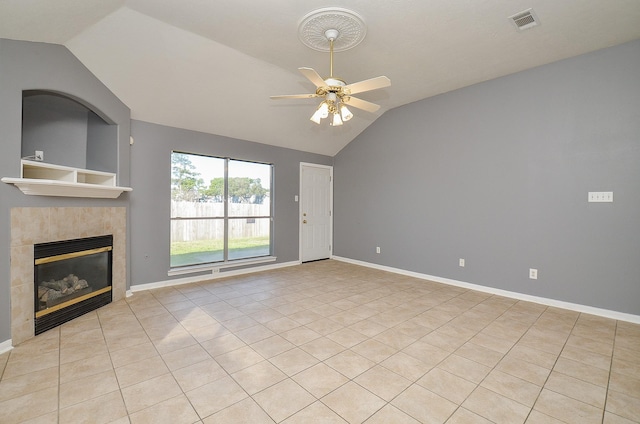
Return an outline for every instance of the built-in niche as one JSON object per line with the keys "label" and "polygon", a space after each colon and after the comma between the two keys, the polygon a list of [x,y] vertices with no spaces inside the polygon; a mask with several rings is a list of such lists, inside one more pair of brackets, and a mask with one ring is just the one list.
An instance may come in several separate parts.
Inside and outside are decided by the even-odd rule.
{"label": "built-in niche", "polygon": [[133,190],[129,187],[117,187],[118,151],[118,125],[102,114],[80,100],[55,92],[39,90],[23,91],[22,108],[22,124],[20,178],[4,177],[0,181],[13,184],[25,194],[31,195],[77,197],[116,198],[123,192]]}
{"label": "built-in niche", "polygon": [[60,93],[38,90],[23,91],[22,106],[22,131],[21,154],[24,159],[35,159],[35,151],[43,152],[43,162],[76,168],[117,173],[117,151],[118,127],[105,116],[87,106],[78,100]]}

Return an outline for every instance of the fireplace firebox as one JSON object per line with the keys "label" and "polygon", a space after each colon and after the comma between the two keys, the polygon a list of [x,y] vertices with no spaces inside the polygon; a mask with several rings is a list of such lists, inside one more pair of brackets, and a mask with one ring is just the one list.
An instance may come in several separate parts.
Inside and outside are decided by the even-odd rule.
{"label": "fireplace firebox", "polygon": [[45,243],[34,245],[34,267],[35,335],[39,334],[112,302],[112,259],[113,235],[94,237]]}

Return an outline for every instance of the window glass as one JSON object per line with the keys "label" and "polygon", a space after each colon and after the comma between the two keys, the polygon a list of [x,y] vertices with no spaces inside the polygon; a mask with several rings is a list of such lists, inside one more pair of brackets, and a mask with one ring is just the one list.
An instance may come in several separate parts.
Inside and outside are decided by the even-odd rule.
{"label": "window glass", "polygon": [[270,218],[229,218],[229,260],[269,255],[270,247]]}
{"label": "window glass", "polygon": [[171,248],[170,267],[176,267],[224,261],[224,219],[195,219],[193,220],[171,220]]}
{"label": "window glass", "polygon": [[228,181],[229,216],[240,217],[249,217],[270,216],[271,165],[256,163],[230,160],[228,172],[229,176]]}
{"label": "window glass", "polygon": [[175,267],[229,261],[270,255],[271,246],[272,206],[271,197],[272,165],[177,152],[172,152],[171,187],[171,231],[170,266]]}

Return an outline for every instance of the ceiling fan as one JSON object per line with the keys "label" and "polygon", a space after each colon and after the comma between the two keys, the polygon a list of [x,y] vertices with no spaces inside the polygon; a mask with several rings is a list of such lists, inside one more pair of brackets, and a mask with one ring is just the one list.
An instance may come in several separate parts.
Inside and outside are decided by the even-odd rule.
{"label": "ceiling fan", "polygon": [[379,105],[351,96],[355,94],[391,86],[391,82],[388,77],[382,76],[350,84],[333,75],[333,51],[334,43],[341,33],[336,29],[327,29],[324,34],[329,43],[330,59],[330,76],[324,80],[314,69],[304,67],[298,68],[303,75],[317,87],[315,93],[307,94],[270,96],[271,99],[289,99],[324,98],[310,119],[319,125],[323,119],[333,115],[329,125],[338,126],[351,119],[353,115],[348,108],[347,105],[373,113],[380,109]]}

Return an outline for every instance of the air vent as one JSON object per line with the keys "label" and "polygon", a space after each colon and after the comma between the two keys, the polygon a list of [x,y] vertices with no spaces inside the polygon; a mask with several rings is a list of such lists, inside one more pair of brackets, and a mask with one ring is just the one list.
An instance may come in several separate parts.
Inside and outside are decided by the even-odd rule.
{"label": "air vent", "polygon": [[511,16],[509,18],[513,22],[517,29],[521,31],[527,29],[534,27],[539,25],[539,21],[532,9],[528,9],[524,11]]}

